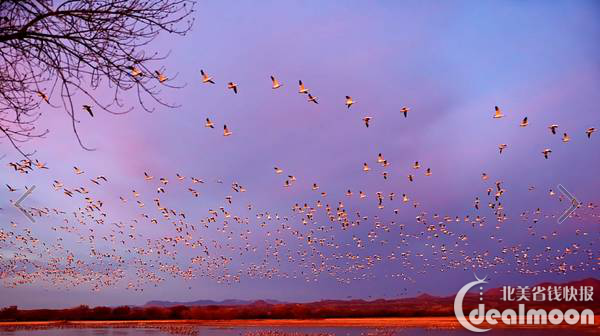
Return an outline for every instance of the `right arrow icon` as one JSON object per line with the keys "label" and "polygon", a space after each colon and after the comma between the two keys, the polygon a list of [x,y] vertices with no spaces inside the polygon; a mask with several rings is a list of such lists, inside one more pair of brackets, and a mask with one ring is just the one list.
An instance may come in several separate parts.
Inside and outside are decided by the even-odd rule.
{"label": "right arrow icon", "polygon": [[576,198],[563,186],[560,184],[557,185],[558,189],[571,201],[571,205],[568,209],[564,211],[562,215],[559,217],[558,222],[560,224],[566,220],[577,208],[580,204]]}

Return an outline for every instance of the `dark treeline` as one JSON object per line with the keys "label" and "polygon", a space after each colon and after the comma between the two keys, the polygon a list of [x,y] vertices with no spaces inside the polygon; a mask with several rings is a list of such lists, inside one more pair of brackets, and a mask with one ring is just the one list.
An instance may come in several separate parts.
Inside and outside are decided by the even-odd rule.
{"label": "dark treeline", "polygon": [[[324,301],[300,304],[295,303],[283,304],[269,304],[263,301],[259,301],[249,305],[227,306],[184,306],[162,307],[99,307],[91,308],[85,305],[68,309],[43,309],[21,310],[14,306],[0,309],[0,321],[69,321],[88,320],[93,321],[116,320],[219,320],[242,319],[291,319],[338,318],[394,317],[454,316],[453,305],[453,298],[444,298],[422,297],[412,299],[364,301],[360,300],[346,301]],[[566,310],[572,308],[581,311],[588,308],[593,310],[596,314],[600,314],[600,301],[582,303],[550,302],[536,304],[528,303],[527,308],[561,309]],[[464,311],[469,312],[476,307],[479,301],[477,296],[464,298]],[[498,308],[516,308],[516,302],[509,303],[493,302],[487,301],[485,309]]]}
{"label": "dark treeline", "polygon": [[[404,316],[431,316],[431,312],[421,311],[412,309],[393,307],[366,307],[362,305],[355,307],[351,305],[346,307],[339,307],[335,305],[299,304],[254,304],[241,306],[203,306],[191,307],[185,306],[163,307],[136,307],[122,306],[114,308],[108,307],[99,307],[91,308],[85,305],[68,309],[43,309],[21,310],[14,306],[0,309],[0,321],[60,321],[93,320],[97,321],[108,320],[172,320],[187,319],[210,320],[249,319],[297,319],[347,317],[381,317]],[[433,315],[450,315],[451,310]]]}

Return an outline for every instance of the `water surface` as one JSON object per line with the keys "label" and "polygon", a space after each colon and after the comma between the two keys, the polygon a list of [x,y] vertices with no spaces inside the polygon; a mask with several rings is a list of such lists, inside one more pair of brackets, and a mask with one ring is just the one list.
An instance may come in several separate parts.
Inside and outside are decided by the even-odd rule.
{"label": "water surface", "polygon": [[[474,335],[474,333],[461,329],[399,328],[329,327],[217,327],[172,325],[174,326],[148,327],[114,327],[92,328],[54,328],[34,330],[17,328],[0,330],[0,336],[114,336],[140,336],[144,335],[161,336],[185,335],[192,336],[330,336],[391,336],[414,335],[418,336],[425,335],[431,336],[446,335],[456,336],[461,335]],[[581,335],[592,335],[593,331],[558,329],[522,329],[516,330],[512,329],[496,329],[485,333],[485,335],[494,336],[522,335],[527,336],[547,336],[549,332],[554,336]]]}

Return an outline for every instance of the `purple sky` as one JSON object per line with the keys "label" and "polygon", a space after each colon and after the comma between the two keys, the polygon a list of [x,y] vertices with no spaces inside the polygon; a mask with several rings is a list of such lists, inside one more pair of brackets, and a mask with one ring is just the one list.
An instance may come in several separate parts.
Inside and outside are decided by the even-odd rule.
{"label": "purple sky", "polygon": [[[467,2],[304,2],[199,2],[193,32],[184,38],[163,36],[152,45],[157,51],[172,51],[164,71],[186,87],[178,90],[164,89],[164,98],[182,107],[146,113],[136,105],[134,94],[123,99],[137,109],[120,117],[99,112],[93,119],[81,114],[80,132],[86,145],[97,149],[89,153],[79,147],[63,110],[47,108],[41,124],[52,131],[46,138],[28,144],[51,169],[20,176],[9,168],[0,170],[0,179],[20,191],[0,190],[0,230],[22,234],[27,227],[36,238],[52,246],[62,236],[64,251],[54,250],[58,257],[72,251],[77,260],[90,261],[90,241],[76,242],[93,227],[97,238],[111,233],[112,223],[135,224],[137,239],[115,249],[126,261],[121,268],[129,277],[96,293],[86,284],[67,289],[42,280],[14,288],[0,287],[0,306],[16,304],[23,307],[66,307],[83,303],[91,305],[142,304],[148,300],[243,299],[266,298],[299,301],[353,297],[390,298],[422,292],[450,296],[473,278],[473,269],[450,268],[439,252],[442,245],[454,252],[449,260],[465,260],[457,251],[492,262],[495,256],[506,259],[496,267],[475,268],[477,275],[490,275],[492,286],[571,280],[598,275],[599,210],[583,208],[560,226],[555,220],[568,205],[548,192],[560,183],[586,204],[599,202],[600,133],[587,138],[584,130],[600,126],[599,4],[593,1]],[[126,288],[138,269],[135,259],[169,262],[187,270],[192,257],[204,254],[178,244],[176,260],[136,255],[126,249],[147,246],[145,240],[178,235],[169,219],[153,225],[139,213],[161,218],[152,201],[158,195],[166,206],[186,213],[186,222],[197,226],[192,240],[202,239],[211,246],[211,258],[233,257],[228,273],[244,270],[240,283],[224,284],[200,274],[190,281],[156,271],[167,279],[158,286],[143,285],[143,293]],[[311,248],[291,233],[295,230],[321,238],[335,237],[338,248],[310,245],[329,258],[324,264],[341,266],[334,277],[324,271],[306,281],[307,264],[322,262],[318,256],[308,256],[306,262],[287,262],[288,255]],[[94,198],[104,201],[105,224],[77,223],[71,213],[86,203],[80,194],[71,199],[51,187],[54,179],[72,188],[85,185]],[[344,231],[339,221],[330,223],[321,207],[306,227],[292,210],[294,203],[315,205],[316,200],[330,204],[334,213],[341,200],[353,222],[357,211],[368,219]],[[10,205],[29,185],[38,186],[25,205],[63,209],[68,215],[39,217],[33,225]],[[244,272],[264,259],[266,244],[282,239],[280,264],[270,255],[267,266],[297,278],[249,276]],[[500,200],[508,219],[497,223],[485,190],[499,180],[506,191]],[[382,256],[372,267],[342,273],[348,252],[360,256],[356,263],[366,265],[365,257]],[[445,223],[452,235],[445,236],[438,225],[444,216],[465,218],[486,217],[485,225],[474,227],[464,221]],[[232,238],[216,230],[223,224],[222,205],[234,216],[249,217],[249,224],[240,224],[227,217]],[[224,247],[227,243],[236,248],[246,244],[239,235],[251,229],[249,241],[258,251],[241,255]],[[5,140],[0,145],[3,166],[20,159]],[[0,243],[3,268],[11,260],[13,238]],[[317,106],[296,91],[299,78],[319,101]],[[257,212],[289,217],[289,222],[273,219],[263,228]],[[533,275],[518,274],[516,261],[527,259]],[[219,211],[218,223],[200,224],[211,209]],[[213,75],[216,85],[200,83],[200,68]],[[168,177],[167,193],[157,195],[158,177]],[[110,182],[95,187],[88,179],[104,174]],[[495,104],[501,107],[507,117],[497,120],[492,118]],[[375,160],[380,152],[392,165],[383,169]],[[287,174],[298,177],[292,188],[282,187]],[[377,209],[376,191],[385,194],[384,209]],[[269,75],[275,75],[284,86],[273,91]],[[228,81],[239,83],[239,95],[225,89]],[[137,207],[131,190],[139,191],[145,207]],[[229,187],[236,181],[249,191],[237,194]],[[346,94],[358,101],[349,110],[343,105]],[[109,254],[114,245],[98,242],[97,249]],[[224,122],[234,134],[228,138],[221,135]],[[203,126],[207,116],[216,124],[214,131]],[[207,183],[191,185],[190,176],[204,179]],[[546,127],[558,123],[558,135],[552,135]],[[563,131],[572,136],[569,144],[560,142]],[[540,153],[545,147],[553,150],[548,161]],[[78,232],[50,229],[61,226],[73,226]],[[526,115],[531,125],[522,129],[518,124]],[[399,111],[403,105],[411,108],[407,119]],[[567,273],[555,272],[562,261],[567,265]],[[414,218],[425,211],[426,226]],[[151,183],[143,180],[144,171],[155,177]],[[481,198],[481,210],[473,208],[475,197]],[[499,156],[497,146],[508,143],[506,151]],[[193,198],[187,188],[197,189],[201,197]],[[80,167],[86,174],[74,175],[72,166]],[[361,171],[364,161],[373,169],[369,173]],[[186,176],[186,182],[176,181],[176,172]],[[275,234],[282,222],[291,228]],[[360,119],[372,116],[369,129]],[[107,258],[99,268],[115,266]],[[348,284],[337,281],[335,277],[350,277]],[[418,160],[423,167],[415,171],[411,165]],[[285,173],[276,176],[273,167],[281,167]],[[424,231],[428,225],[436,225],[437,232]],[[343,260],[332,259],[333,253],[346,255]],[[386,197],[391,191],[398,195],[392,202]],[[402,203],[401,194],[408,194],[410,202]],[[433,176],[424,176],[425,168],[432,168]],[[365,243],[358,249],[353,235]],[[224,200],[229,194],[234,198],[231,206]],[[359,189],[369,196],[359,201]],[[409,182],[406,175],[415,174],[415,182]],[[319,191],[311,190],[312,183],[319,183]],[[399,279],[395,274],[405,274],[410,280]],[[468,235],[467,245],[457,237]],[[212,239],[224,246],[212,248]],[[491,177],[482,182],[482,171]],[[566,248],[576,252],[563,256]],[[350,188],[353,198],[343,195]],[[378,234],[369,242],[369,232]],[[209,266],[198,266],[199,274]],[[218,266],[215,274],[226,274]]]}

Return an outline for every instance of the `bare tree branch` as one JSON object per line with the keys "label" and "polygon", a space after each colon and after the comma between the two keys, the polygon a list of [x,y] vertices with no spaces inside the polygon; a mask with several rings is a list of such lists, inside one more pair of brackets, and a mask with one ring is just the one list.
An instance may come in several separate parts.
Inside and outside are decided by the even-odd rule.
{"label": "bare tree branch", "polygon": [[[0,138],[7,138],[9,143],[20,153],[26,157],[32,154],[22,151],[20,144],[34,138],[44,137],[49,130],[36,130],[36,123],[45,107],[62,108],[70,118],[74,133],[82,148],[90,150],[83,142],[77,130],[78,114],[91,112],[75,106],[74,99],[79,94],[89,101],[88,105],[94,109],[116,114],[128,113],[134,106],[125,107],[120,98],[123,92],[131,90],[137,95],[139,105],[148,112],[154,110],[145,102],[149,100],[164,106],[176,107],[160,99],[160,86],[178,88],[170,83],[175,77],[166,78],[159,64],[169,54],[148,53],[146,47],[161,33],[184,35],[191,30],[195,2],[191,0],[68,0],[55,2],[40,0],[10,1],[0,0]],[[101,88],[108,88],[114,92],[108,100],[99,97],[95,91]]]}

